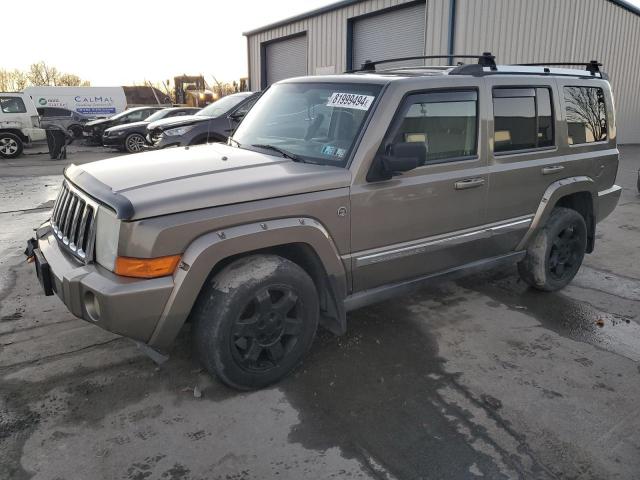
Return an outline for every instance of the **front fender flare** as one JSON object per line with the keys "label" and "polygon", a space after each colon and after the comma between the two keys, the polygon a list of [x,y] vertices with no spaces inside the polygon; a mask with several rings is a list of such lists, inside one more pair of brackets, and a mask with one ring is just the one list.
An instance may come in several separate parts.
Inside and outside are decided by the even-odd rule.
{"label": "front fender flare", "polygon": [[187,248],[183,255],[181,264],[174,275],[174,287],[148,345],[162,349],[171,344],[186,320],[207,278],[218,263],[229,257],[262,249],[294,243],[301,243],[309,245],[319,257],[338,297],[335,301],[342,302],[346,296],[346,272],[334,243],[325,227],[313,218],[285,218],[257,223],[241,225],[208,233],[196,238]]}

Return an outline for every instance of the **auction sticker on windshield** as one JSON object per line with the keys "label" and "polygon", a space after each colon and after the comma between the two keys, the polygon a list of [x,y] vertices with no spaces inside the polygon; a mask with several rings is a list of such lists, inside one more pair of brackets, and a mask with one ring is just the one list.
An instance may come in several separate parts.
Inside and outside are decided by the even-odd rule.
{"label": "auction sticker on windshield", "polygon": [[326,106],[332,107],[347,108],[365,110],[369,109],[375,98],[374,96],[346,93],[334,92],[329,98]]}

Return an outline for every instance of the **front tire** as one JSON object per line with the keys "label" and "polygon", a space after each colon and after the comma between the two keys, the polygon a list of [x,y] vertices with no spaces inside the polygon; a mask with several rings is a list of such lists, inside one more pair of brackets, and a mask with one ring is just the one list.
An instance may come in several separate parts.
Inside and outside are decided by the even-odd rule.
{"label": "front tire", "polygon": [[140,134],[134,133],[127,136],[124,143],[125,150],[129,153],[138,153],[144,151],[144,149],[146,142],[145,138]]}
{"label": "front tire", "polygon": [[587,242],[587,232],[585,220],[577,211],[562,207],[555,207],[551,213],[546,225],[540,230],[529,244],[525,258],[518,265],[518,270],[522,279],[534,288],[544,291],[556,291],[566,286],[576,275],[582,263],[585,254]]}
{"label": "front tire", "polygon": [[22,139],[18,136],[12,133],[4,132],[6,133],[0,133],[0,158],[11,159],[19,157],[23,153],[24,145]]}
{"label": "front tire", "polygon": [[313,281],[303,269],[289,260],[273,255],[253,255],[233,262],[205,284],[192,314],[194,347],[198,358],[211,374],[216,374],[226,385],[243,390],[258,389],[272,384],[290,373],[298,364],[312,344],[318,324],[319,309],[317,292]]}

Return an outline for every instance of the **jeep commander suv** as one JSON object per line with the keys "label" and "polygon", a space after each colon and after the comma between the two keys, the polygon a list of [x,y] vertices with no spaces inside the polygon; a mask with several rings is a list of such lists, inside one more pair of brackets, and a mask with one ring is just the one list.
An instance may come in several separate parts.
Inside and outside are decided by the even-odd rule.
{"label": "jeep commander suv", "polygon": [[442,67],[410,67],[379,70],[379,62],[367,62],[361,71],[348,74],[288,79],[271,86],[252,108],[227,143],[135,154],[126,162],[107,160],[68,168],[49,222],[37,230],[37,239],[30,240],[27,254],[35,257],[36,271],[47,295],[57,293],[73,314],[108,330],[134,339],[157,351],[168,348],[185,322],[191,320],[196,354],[205,367],[231,386],[244,389],[258,388],[277,381],[295,367],[312,344],[318,323],[339,335],[346,330],[346,312],[415,289],[427,282],[516,261],[521,277],[534,288],[551,292],[567,285],[578,271],[585,254],[594,251],[596,224],[612,212],[622,191],[614,183],[618,165],[614,104],[609,83],[594,61],[585,70],[495,64],[491,54],[482,54],[476,63]]}

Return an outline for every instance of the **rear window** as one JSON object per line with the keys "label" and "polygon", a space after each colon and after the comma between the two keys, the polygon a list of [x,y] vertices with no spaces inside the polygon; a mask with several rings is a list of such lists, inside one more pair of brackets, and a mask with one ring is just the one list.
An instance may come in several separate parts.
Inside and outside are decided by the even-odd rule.
{"label": "rear window", "polygon": [[607,139],[607,126],[606,107],[603,89],[596,87],[581,87],[569,86],[564,88],[565,104],[568,129],[568,140],[569,144],[581,144],[602,141]]}
{"label": "rear window", "polygon": [[3,113],[26,113],[26,108],[24,103],[22,99],[18,97],[0,97],[0,108]]}
{"label": "rear window", "polygon": [[494,151],[498,153],[547,147],[554,145],[553,119],[550,90],[546,88],[496,88],[493,92],[494,124]]}

